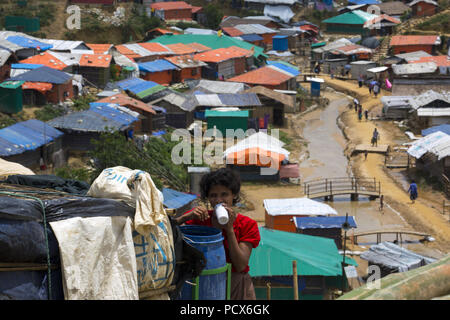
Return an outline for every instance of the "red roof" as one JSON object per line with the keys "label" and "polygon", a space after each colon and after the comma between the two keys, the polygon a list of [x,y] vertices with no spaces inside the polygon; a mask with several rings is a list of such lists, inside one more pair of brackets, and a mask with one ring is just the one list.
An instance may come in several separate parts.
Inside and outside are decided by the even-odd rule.
{"label": "red roof", "polygon": [[227,81],[233,82],[237,82],[253,84],[268,85],[278,85],[285,82],[294,77],[294,76],[283,73],[274,69],[269,66],[264,66],[264,67],[245,73],[229,79]]}
{"label": "red roof", "polygon": [[154,3],[150,5],[151,8],[157,10],[168,10],[187,9],[192,9],[192,6],[189,4],[183,1],[174,1],[170,2],[162,2]]}
{"label": "red roof", "polygon": [[227,48],[221,48],[204,52],[203,53],[199,53],[194,56],[194,59],[205,62],[211,62],[216,63],[224,61],[235,58],[250,56],[253,54],[251,51],[247,50],[234,46]]}
{"label": "red roof", "polygon": [[442,55],[440,56],[422,57],[418,60],[410,62],[411,63],[419,63],[432,62],[436,63],[437,66],[443,66],[441,67],[447,66],[445,67],[450,67],[450,57]]}
{"label": "red roof", "polygon": [[36,90],[41,92],[44,93],[51,90],[53,86],[51,83],[37,82],[26,82],[22,84],[22,89]]}
{"label": "red roof", "polygon": [[169,49],[165,46],[159,43],[152,43],[149,42],[145,43],[137,43],[145,49],[151,52],[158,53],[171,53]]}
{"label": "red roof", "polygon": [[211,50],[211,48],[199,43],[194,43],[196,42],[187,44],[186,45],[193,48],[198,52],[202,52]]}
{"label": "red roof", "polygon": [[161,28],[155,28],[153,29],[148,31],[148,32],[152,32],[156,31],[162,34],[171,34],[169,33],[176,34],[180,34],[180,33],[174,30],[165,29]]}
{"label": "red roof", "polygon": [[129,49],[123,45],[118,45],[114,48],[116,48],[118,52],[124,55],[133,60],[133,58],[138,58],[142,56]]}
{"label": "red roof", "polygon": [[244,34],[244,33],[237,29],[233,27],[223,27],[222,30],[227,34],[232,37],[236,37]]}
{"label": "red roof", "polygon": [[83,67],[90,67],[107,68],[109,67],[111,63],[112,57],[111,55],[91,54],[82,54],[81,59],[80,57],[79,65]]}
{"label": "red roof", "polygon": [[106,97],[100,100],[99,100],[95,102],[102,103],[112,103],[127,107],[133,107],[153,114],[157,114],[156,113],[150,106],[145,103],[138,100],[132,98],[124,94],[120,93],[117,94],[109,97]]}
{"label": "red roof", "polygon": [[192,6],[192,13],[196,13],[202,10],[204,8],[202,7]]}
{"label": "red roof", "polygon": [[92,50],[93,50],[95,54],[108,54],[108,52],[111,48],[114,45],[110,44],[85,44]]}
{"label": "red roof", "polygon": [[68,66],[60,60],[53,56],[53,55],[46,51],[46,52],[41,53],[36,55],[20,61],[20,63],[35,64],[41,64],[48,67],[58,70],[62,70]]}
{"label": "red roof", "polygon": [[182,43],[178,43],[176,44],[167,44],[166,46],[176,54],[182,55],[196,53],[199,51],[197,50],[192,47]]}
{"label": "red roof", "polygon": [[434,36],[414,35],[397,35],[392,37],[390,42],[390,46],[414,45],[435,45],[437,41],[439,38],[439,36]]}

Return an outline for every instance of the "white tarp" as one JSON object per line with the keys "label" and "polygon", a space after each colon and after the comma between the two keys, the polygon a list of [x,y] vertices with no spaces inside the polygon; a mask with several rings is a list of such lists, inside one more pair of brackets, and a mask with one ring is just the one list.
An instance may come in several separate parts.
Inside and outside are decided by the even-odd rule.
{"label": "white tarp", "polygon": [[283,148],[284,143],[277,138],[266,134],[262,132],[257,132],[246,138],[241,140],[232,147],[228,148],[224,151],[224,159],[231,153],[237,152],[251,148],[259,148],[267,151],[276,152],[285,155],[286,159],[288,159],[290,152]]}
{"label": "white tarp", "polygon": [[279,18],[281,20],[286,23],[288,23],[295,14],[294,14],[289,6],[281,5],[274,6],[272,5],[265,5],[264,10],[264,15],[266,16]]}
{"label": "white tarp", "polygon": [[328,215],[338,215],[337,211],[327,204],[323,203],[305,197],[303,198],[272,199],[264,199],[263,203],[266,210],[268,214],[272,216],[287,215],[303,215],[307,216]]}
{"label": "white tarp", "polygon": [[215,106],[220,107],[224,106],[223,102],[220,100],[217,94],[202,94],[198,95],[194,95],[197,100],[199,105],[206,106],[217,107]]}
{"label": "white tarp", "polygon": [[11,175],[21,174],[22,175],[34,175],[35,173],[31,170],[18,163],[7,161],[0,158],[0,178],[5,178]]}
{"label": "white tarp", "polygon": [[450,136],[445,133],[440,131],[437,131],[431,134],[430,134],[425,137],[413,142],[409,149],[407,150],[408,154],[418,159],[422,157],[425,153],[429,152],[435,154],[439,160],[446,157],[450,155]]}
{"label": "white tarp", "polygon": [[389,68],[384,66],[383,66],[381,67],[377,67],[369,69],[367,69],[368,72],[377,73],[385,71]]}
{"label": "white tarp", "polygon": [[132,235],[131,221],[130,217],[116,216],[114,217],[96,217],[84,218],[78,217],[49,223],[58,241],[60,252],[63,281],[64,296],[66,300],[139,300],[136,259]]}

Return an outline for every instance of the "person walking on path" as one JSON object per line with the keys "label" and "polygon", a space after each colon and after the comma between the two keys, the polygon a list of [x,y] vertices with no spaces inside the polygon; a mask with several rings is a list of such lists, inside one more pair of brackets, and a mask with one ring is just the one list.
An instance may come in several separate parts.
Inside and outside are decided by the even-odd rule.
{"label": "person walking on path", "polygon": [[378,130],[377,132],[377,128],[375,128],[373,132],[372,140],[371,141],[371,145],[374,146],[374,145],[377,146],[377,142],[378,142],[380,136]]}
{"label": "person walking on path", "polygon": [[380,88],[378,83],[375,83],[373,89],[373,91],[376,98],[379,92],[380,92]]}
{"label": "person walking on path", "polygon": [[359,104],[359,100],[356,98],[353,99],[354,104],[355,112],[357,112],[357,109]]}
{"label": "person walking on path", "polygon": [[367,148],[365,151],[365,160],[367,160],[368,152]]}
{"label": "person walking on path", "polygon": [[368,112],[367,108],[364,112],[366,122],[367,120],[368,122]]}
{"label": "person walking on path", "polygon": [[417,200],[418,194],[417,185],[414,180],[412,180],[408,190],[408,192],[410,195],[410,199],[412,200],[412,204],[414,204],[415,200],[416,198]]}
{"label": "person walking on path", "polygon": [[363,79],[362,75],[359,75],[358,82],[359,87],[360,89],[363,85]]}
{"label": "person walking on path", "polygon": [[371,83],[370,82],[368,86],[369,92],[369,96],[371,96],[372,92],[373,84]]}
{"label": "person walking on path", "polygon": [[361,121],[362,119],[362,107],[363,106],[359,105],[358,110],[358,120]]}

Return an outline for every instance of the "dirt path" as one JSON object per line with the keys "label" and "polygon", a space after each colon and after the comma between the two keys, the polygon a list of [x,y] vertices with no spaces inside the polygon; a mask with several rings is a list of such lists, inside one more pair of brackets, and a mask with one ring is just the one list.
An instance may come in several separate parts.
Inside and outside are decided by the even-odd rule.
{"label": "dirt path", "polygon": [[[440,195],[435,193],[427,194],[418,190],[422,194],[414,204],[411,204],[408,194],[400,183],[389,175],[384,167],[384,156],[370,153],[366,161],[362,155],[352,158],[352,166],[356,174],[363,176],[374,177],[380,180],[382,191],[385,197],[385,203],[400,213],[415,230],[429,233],[437,240],[430,246],[434,246],[445,252],[450,252],[450,224],[447,218],[440,213],[437,203],[432,200],[439,199]],[[391,121],[358,121],[356,114],[351,110],[344,113],[342,120],[346,127],[344,130],[345,134],[353,144],[364,143],[368,143],[374,128],[376,127],[380,133],[380,144],[395,144],[395,140],[404,135],[400,129]],[[325,79],[327,84],[335,89],[357,97],[361,102],[364,109],[370,110],[371,116],[381,114],[381,105],[379,98],[384,95],[390,93],[383,91],[377,98],[369,95],[367,87],[359,88],[355,81],[347,81],[332,79],[326,76],[320,76]]]}

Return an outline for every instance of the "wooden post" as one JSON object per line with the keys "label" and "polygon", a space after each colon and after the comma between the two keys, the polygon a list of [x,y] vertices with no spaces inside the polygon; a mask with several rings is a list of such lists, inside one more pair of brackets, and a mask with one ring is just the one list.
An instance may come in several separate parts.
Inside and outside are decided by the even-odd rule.
{"label": "wooden post", "polygon": [[327,193],[328,189],[328,179],[325,179],[325,190]]}
{"label": "wooden post", "polygon": [[272,283],[268,282],[266,284],[267,289],[266,294],[267,296],[267,300],[271,300],[271,284]]}
{"label": "wooden post", "polygon": [[293,284],[294,296],[294,300],[299,300],[298,291],[298,284],[297,267],[297,261],[295,260],[293,260]]}

